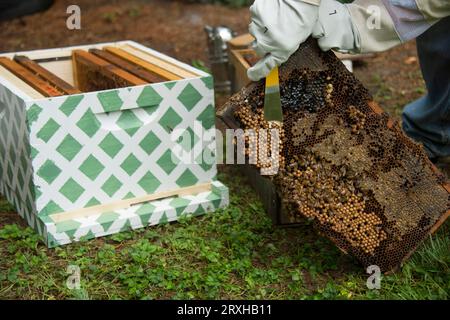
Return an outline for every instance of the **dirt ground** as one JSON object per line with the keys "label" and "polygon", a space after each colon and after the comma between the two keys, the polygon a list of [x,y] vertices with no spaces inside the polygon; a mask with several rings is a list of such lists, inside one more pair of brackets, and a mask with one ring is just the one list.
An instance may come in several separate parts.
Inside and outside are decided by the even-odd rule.
{"label": "dirt ground", "polygon": [[[113,41],[130,39],[136,41],[188,63],[198,60],[208,65],[205,33],[203,29],[205,25],[227,25],[240,34],[246,32],[249,19],[248,8],[235,9],[218,5],[190,4],[182,2],[165,0],[133,0],[129,1],[107,0],[90,1],[86,0],[73,1],[56,0],[54,5],[45,12],[13,20],[0,23],[1,36],[0,51],[5,52]],[[411,42],[366,60],[355,67],[355,74],[371,91],[378,102],[394,116],[399,116],[404,105],[410,101],[419,97],[425,92],[414,43]],[[81,8],[81,30],[70,30],[66,28],[67,7],[75,3]]]}

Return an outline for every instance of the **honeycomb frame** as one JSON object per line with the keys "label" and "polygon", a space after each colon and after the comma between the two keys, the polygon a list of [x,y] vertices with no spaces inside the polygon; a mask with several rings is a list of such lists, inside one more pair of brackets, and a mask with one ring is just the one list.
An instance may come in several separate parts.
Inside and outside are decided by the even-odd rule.
{"label": "honeycomb frame", "polygon": [[[295,223],[309,218],[319,233],[329,238],[343,251],[357,258],[364,266],[377,265],[384,272],[394,271],[411,255],[425,238],[438,229],[450,214],[450,186],[440,172],[429,160],[421,145],[408,138],[403,132],[398,122],[393,120],[373,100],[368,91],[345,67],[331,51],[322,53],[315,40],[309,38],[280,69],[280,84],[284,121],[281,130],[280,171],[270,178],[289,213],[291,222]],[[264,80],[249,84],[231,98],[217,115],[230,127],[248,129],[268,128],[268,124],[262,117],[264,90]],[[256,167],[264,167],[263,163],[257,160]],[[247,156],[253,151],[246,150]]]}

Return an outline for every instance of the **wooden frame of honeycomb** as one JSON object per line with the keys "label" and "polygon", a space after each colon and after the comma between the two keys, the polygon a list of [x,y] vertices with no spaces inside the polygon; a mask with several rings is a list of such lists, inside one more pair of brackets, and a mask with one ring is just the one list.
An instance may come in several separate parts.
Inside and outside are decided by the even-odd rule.
{"label": "wooden frame of honeycomb", "polygon": [[[450,186],[442,175],[428,159],[422,147],[404,135],[398,123],[390,118],[375,102],[360,82],[348,71],[332,52],[322,52],[311,38],[280,68],[280,85],[284,119],[282,130],[283,136],[280,154],[282,164],[278,173],[270,178],[288,212],[291,223],[310,218],[319,232],[332,240],[341,250],[354,256],[365,266],[377,265],[385,272],[395,269],[410,256],[421,242],[447,219],[450,213]],[[218,115],[232,128],[255,129],[266,126],[260,116],[264,101],[264,82],[260,81],[248,85],[230,99]]]}

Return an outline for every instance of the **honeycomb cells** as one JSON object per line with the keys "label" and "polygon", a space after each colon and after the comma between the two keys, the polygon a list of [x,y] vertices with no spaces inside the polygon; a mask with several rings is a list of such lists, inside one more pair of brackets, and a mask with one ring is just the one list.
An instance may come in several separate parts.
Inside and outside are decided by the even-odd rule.
{"label": "honeycomb cells", "polygon": [[[312,220],[320,233],[328,237],[342,250],[356,257],[364,266],[377,265],[385,272],[397,268],[442,219],[449,209],[449,194],[445,186],[445,179],[429,162],[421,146],[406,137],[397,123],[389,118],[387,114],[374,107],[369,93],[349,71],[330,53],[317,53],[316,58],[326,67],[321,70],[312,70],[306,67],[296,67],[295,61],[281,70],[280,87],[284,118],[281,129],[280,156],[280,168],[277,174],[271,177],[285,205],[289,210],[291,222],[297,222],[304,218]],[[234,107],[234,117],[243,129],[268,128],[268,123],[263,119],[264,85],[262,81],[251,85],[231,100]],[[257,167],[264,167],[264,163],[258,160]],[[247,155],[253,152],[247,143]]]}

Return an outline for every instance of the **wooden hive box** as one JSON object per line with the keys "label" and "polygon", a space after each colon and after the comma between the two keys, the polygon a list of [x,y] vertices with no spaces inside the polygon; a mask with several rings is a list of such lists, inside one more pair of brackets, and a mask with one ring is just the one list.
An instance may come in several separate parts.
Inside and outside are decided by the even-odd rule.
{"label": "wooden hive box", "polygon": [[4,54],[0,54],[0,192],[14,205],[21,217],[42,236],[49,248],[85,238],[91,238],[174,220],[183,214],[200,214],[213,211],[228,204],[228,190],[216,177],[216,163],[201,156],[215,153],[215,123],[213,80],[210,75],[132,41]]}

